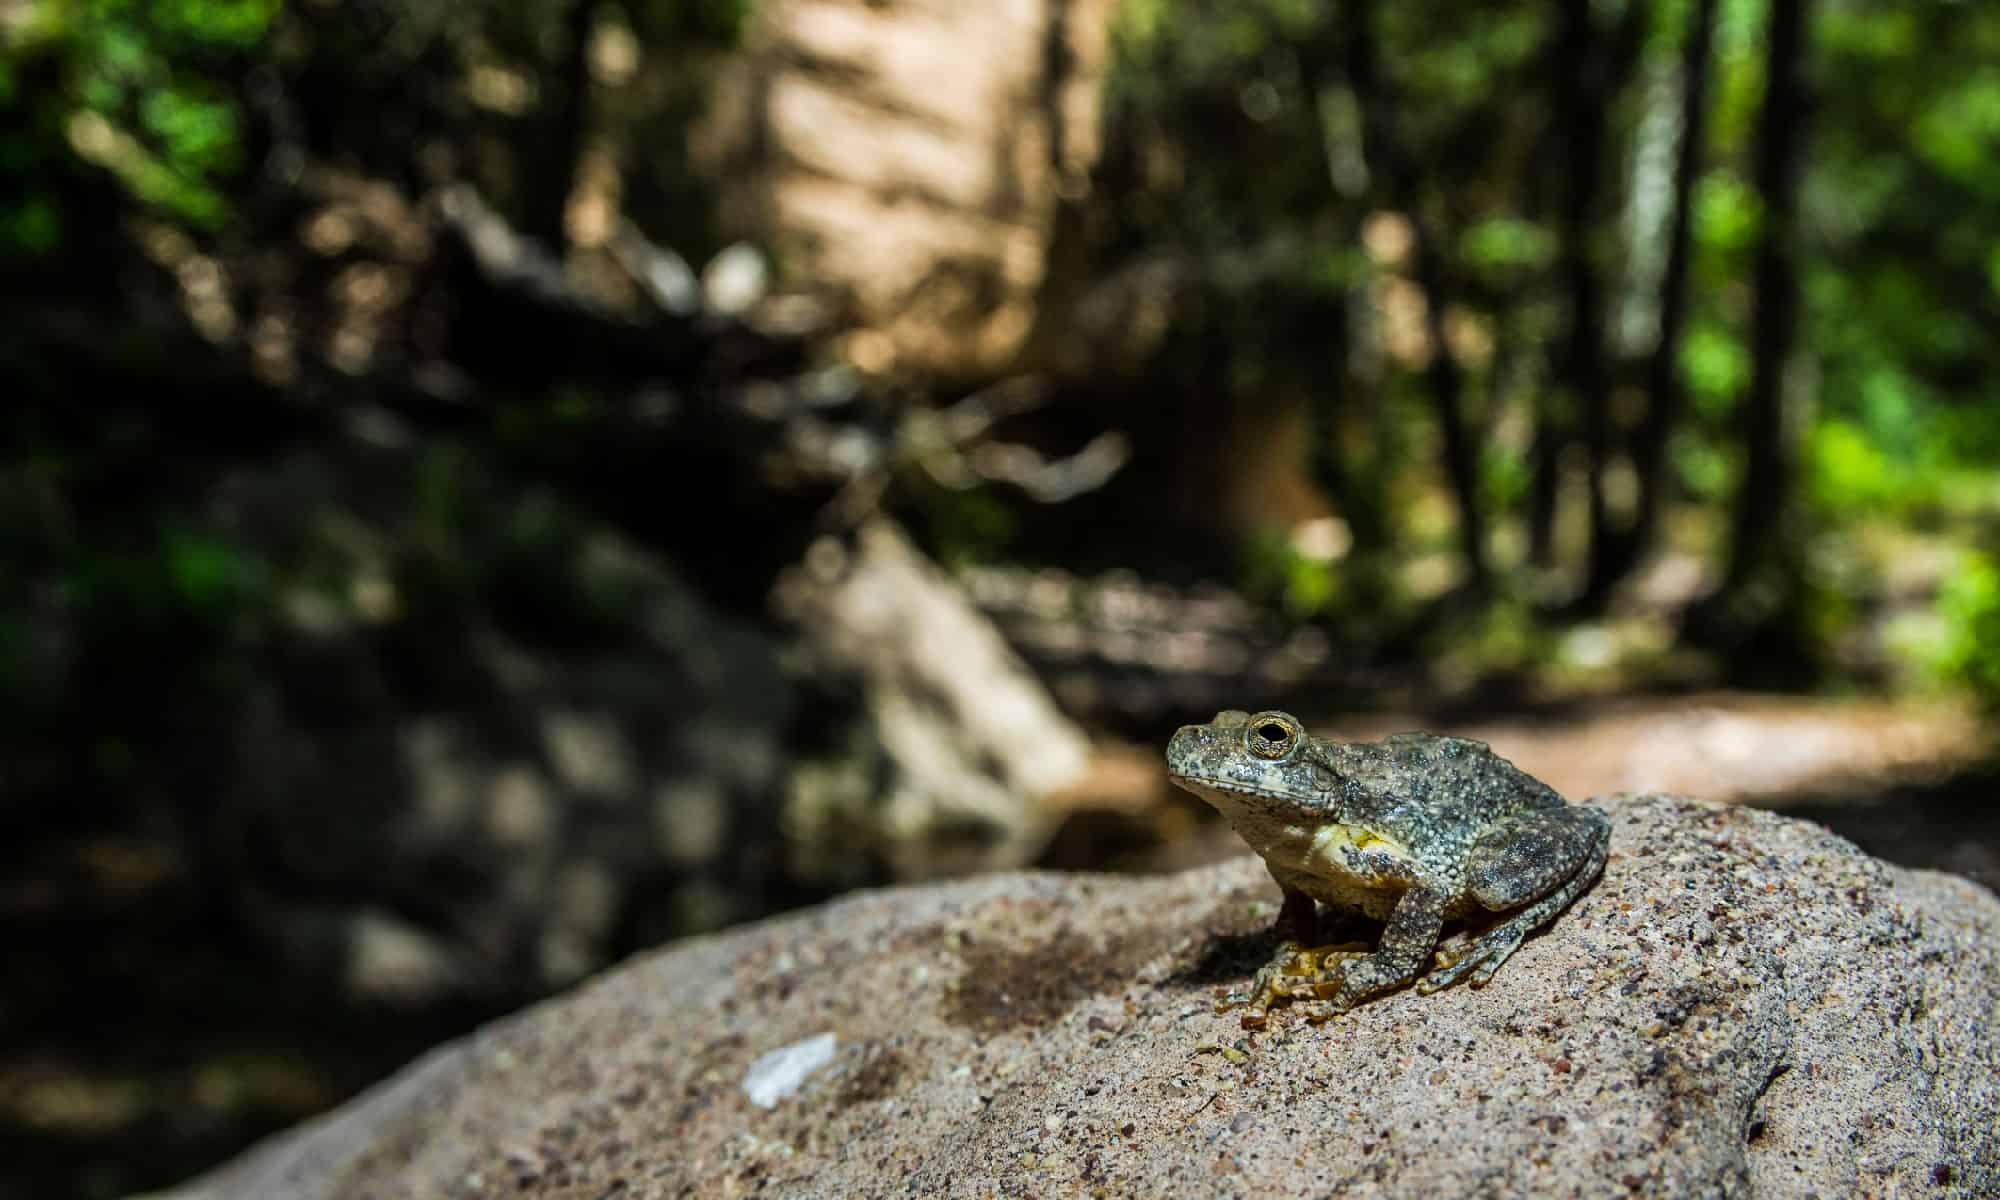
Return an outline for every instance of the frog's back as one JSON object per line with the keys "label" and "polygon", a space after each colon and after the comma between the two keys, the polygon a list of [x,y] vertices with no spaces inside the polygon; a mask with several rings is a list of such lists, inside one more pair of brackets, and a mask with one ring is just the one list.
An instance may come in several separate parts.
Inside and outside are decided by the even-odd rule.
{"label": "frog's back", "polygon": [[1415,732],[1391,734],[1382,744],[1396,764],[1396,773],[1424,782],[1429,803],[1453,807],[1475,817],[1492,817],[1523,810],[1561,808],[1567,803],[1559,793],[1492,751],[1487,743],[1475,739]]}

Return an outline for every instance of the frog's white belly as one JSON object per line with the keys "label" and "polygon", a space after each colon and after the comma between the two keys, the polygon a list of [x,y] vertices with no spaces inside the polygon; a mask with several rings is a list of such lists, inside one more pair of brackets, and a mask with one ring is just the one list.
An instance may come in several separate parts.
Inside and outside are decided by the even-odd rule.
{"label": "frog's white belly", "polygon": [[1360,827],[1328,822],[1312,829],[1279,823],[1252,822],[1238,830],[1264,859],[1272,874],[1280,883],[1333,907],[1360,912],[1374,919],[1387,919],[1408,886],[1403,880],[1354,870],[1350,863],[1354,850],[1364,847],[1405,862],[1409,861],[1408,850],[1396,843]]}
{"label": "frog's white belly", "polygon": [[1337,909],[1359,912],[1375,920],[1388,920],[1405,890],[1402,885],[1369,883],[1349,874],[1312,874],[1287,870],[1271,863],[1271,873],[1280,883]]}

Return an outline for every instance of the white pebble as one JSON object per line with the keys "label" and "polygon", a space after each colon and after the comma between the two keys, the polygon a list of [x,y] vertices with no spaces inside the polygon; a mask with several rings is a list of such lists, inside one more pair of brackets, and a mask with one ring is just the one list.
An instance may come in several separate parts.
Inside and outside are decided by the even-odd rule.
{"label": "white pebble", "polygon": [[772,1108],[782,1099],[796,1092],[810,1075],[832,1060],[837,1040],[835,1034],[829,1032],[813,1036],[761,1056],[751,1064],[741,1085],[752,1102],[764,1108]]}

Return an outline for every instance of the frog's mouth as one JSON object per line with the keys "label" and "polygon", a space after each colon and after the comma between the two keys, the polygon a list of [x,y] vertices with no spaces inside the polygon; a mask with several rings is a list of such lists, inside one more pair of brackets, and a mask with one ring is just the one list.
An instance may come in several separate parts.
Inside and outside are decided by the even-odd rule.
{"label": "frog's mouth", "polygon": [[1175,785],[1194,794],[1226,815],[1246,811],[1269,816],[1280,816],[1303,811],[1310,807],[1285,794],[1239,782],[1181,773],[1169,770],[1168,777]]}

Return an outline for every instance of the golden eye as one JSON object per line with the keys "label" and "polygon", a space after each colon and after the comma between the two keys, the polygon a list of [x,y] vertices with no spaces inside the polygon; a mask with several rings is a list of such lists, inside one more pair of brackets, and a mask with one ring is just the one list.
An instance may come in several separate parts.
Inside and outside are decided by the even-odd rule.
{"label": "golden eye", "polygon": [[1251,754],[1268,759],[1282,759],[1292,751],[1300,736],[1297,723],[1284,713],[1261,713],[1248,720],[1247,744]]}

